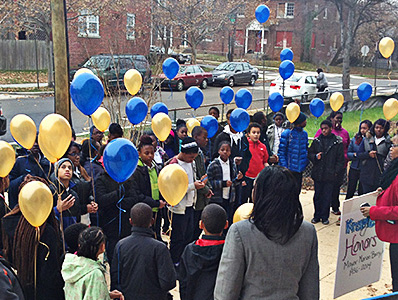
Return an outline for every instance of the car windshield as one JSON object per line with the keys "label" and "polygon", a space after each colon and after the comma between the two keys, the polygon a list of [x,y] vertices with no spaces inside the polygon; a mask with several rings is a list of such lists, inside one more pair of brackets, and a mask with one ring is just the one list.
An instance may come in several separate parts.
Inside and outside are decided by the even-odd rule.
{"label": "car windshield", "polygon": [[107,64],[109,60],[107,57],[91,57],[83,66],[83,67],[95,69],[102,69],[106,68]]}
{"label": "car windshield", "polygon": [[235,64],[229,63],[223,63],[221,64],[215,68],[215,70],[222,71],[233,71],[235,68]]}
{"label": "car windshield", "polygon": [[146,61],[140,60],[134,60],[134,64],[136,69],[145,69],[147,68],[147,64]]}

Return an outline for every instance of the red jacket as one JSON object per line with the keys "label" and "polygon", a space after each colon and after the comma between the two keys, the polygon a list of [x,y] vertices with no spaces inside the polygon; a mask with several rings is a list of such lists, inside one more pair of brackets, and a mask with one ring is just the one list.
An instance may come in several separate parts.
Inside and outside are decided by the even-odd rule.
{"label": "red jacket", "polygon": [[259,141],[258,142],[254,142],[249,139],[248,138],[249,145],[249,149],[252,156],[250,160],[249,167],[245,175],[250,178],[256,178],[259,173],[263,170],[265,162],[266,163],[267,163],[269,156],[267,149],[265,145]]}
{"label": "red jacket", "polygon": [[[376,206],[372,206],[370,209],[370,218],[376,221],[376,233],[379,239],[386,242],[393,243],[398,243],[398,175],[389,187],[379,195],[377,199]],[[395,221],[397,224],[391,224],[386,221],[388,220]]]}

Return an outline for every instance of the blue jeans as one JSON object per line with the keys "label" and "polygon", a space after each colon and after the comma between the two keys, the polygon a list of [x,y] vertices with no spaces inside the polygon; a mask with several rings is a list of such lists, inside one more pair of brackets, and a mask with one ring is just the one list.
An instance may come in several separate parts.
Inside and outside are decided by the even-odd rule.
{"label": "blue jeans", "polygon": [[313,198],[314,204],[314,210],[315,208],[314,217],[315,219],[319,219],[325,221],[329,219],[330,206],[332,199],[332,194],[334,186],[334,182],[320,181],[314,180],[315,193]]}
{"label": "blue jeans", "polygon": [[193,207],[187,207],[184,214],[177,214],[173,213],[172,218],[172,228],[170,240],[170,252],[172,260],[174,264],[178,263],[183,252],[185,248],[189,243],[193,241],[193,227],[194,211]]}

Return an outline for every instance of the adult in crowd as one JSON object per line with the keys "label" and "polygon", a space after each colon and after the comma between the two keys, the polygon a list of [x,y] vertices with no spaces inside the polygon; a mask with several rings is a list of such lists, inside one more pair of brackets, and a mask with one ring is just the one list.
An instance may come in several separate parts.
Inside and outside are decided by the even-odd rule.
{"label": "adult in crowd", "polygon": [[267,130],[267,136],[269,141],[269,145],[272,151],[272,153],[277,154],[279,149],[280,142],[282,133],[286,128],[284,125],[286,118],[284,114],[280,112],[277,112],[273,117],[274,123],[269,126]]}
{"label": "adult in crowd", "polygon": [[390,126],[389,122],[383,119],[377,119],[369,131],[361,146],[360,153],[357,157],[362,161],[360,177],[360,182],[363,189],[363,193],[368,193],[376,190],[379,186],[380,178],[384,170],[384,162],[389,152],[391,145],[391,141],[388,133]]}
{"label": "adult in crowd", "polygon": [[316,231],[313,225],[303,220],[303,213],[299,198],[299,191],[297,181],[291,172],[285,168],[278,166],[265,167],[256,180],[253,199],[254,205],[253,211],[249,219],[235,223],[231,226],[227,234],[218,272],[214,294],[214,300],[257,299],[293,299],[310,300],[319,299],[319,267],[317,253],[318,247]]}
{"label": "adult in crowd", "polygon": [[[331,121],[333,126],[332,133],[342,138],[344,150],[345,160],[344,168],[338,174],[334,183],[331,206],[332,208],[332,213],[336,215],[341,215],[340,208],[340,203],[339,198],[340,192],[340,188],[343,183],[346,172],[346,168],[348,163],[348,158],[347,154],[350,141],[349,133],[342,127],[343,117],[343,113],[339,111],[332,111],[327,119]],[[321,135],[321,128],[316,132],[315,138]]]}
{"label": "adult in crowd", "polygon": [[353,137],[348,148],[347,152],[347,156],[351,163],[348,176],[348,185],[347,190],[346,199],[351,199],[354,195],[357,190],[358,195],[362,195],[363,191],[361,183],[358,184],[360,176],[361,168],[361,163],[358,156],[360,152],[360,148],[363,141],[365,137],[367,132],[369,131],[372,126],[372,122],[368,120],[363,120],[360,124],[358,133]]}
{"label": "adult in crowd", "polygon": [[327,99],[327,95],[328,93],[324,91],[328,88],[328,82],[325,75],[323,71],[323,69],[319,68],[318,67],[317,72],[318,73],[316,86],[317,88],[317,92],[321,94],[319,96],[322,100],[326,100]]}
{"label": "adult in crowd", "polygon": [[398,210],[398,141],[398,137],[397,135],[392,138],[393,143],[390,151],[392,162],[390,166],[381,177],[380,186],[382,190],[377,199],[376,206],[359,208],[365,217],[369,217],[376,222],[376,233],[379,239],[390,243],[389,252],[390,250],[390,258],[392,281],[392,286],[393,292],[398,292]]}
{"label": "adult in crowd", "polygon": [[285,167],[290,170],[296,179],[298,184],[298,187],[301,191],[302,179],[302,173],[305,169],[308,163],[308,133],[304,129],[307,123],[307,116],[303,113],[301,111],[299,116],[293,124],[294,125],[293,129],[288,129],[284,130],[281,136],[280,141],[278,152],[279,161],[281,166]]}

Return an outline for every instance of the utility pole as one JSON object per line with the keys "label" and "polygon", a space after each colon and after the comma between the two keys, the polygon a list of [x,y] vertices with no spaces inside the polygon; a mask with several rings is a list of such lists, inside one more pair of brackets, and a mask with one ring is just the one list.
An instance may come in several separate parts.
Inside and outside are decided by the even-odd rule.
{"label": "utility pole", "polygon": [[51,0],[51,8],[52,30],[53,44],[55,80],[55,112],[62,115],[71,123],[70,103],[69,92],[69,76],[68,69],[67,42],[65,4],[65,0]]}

